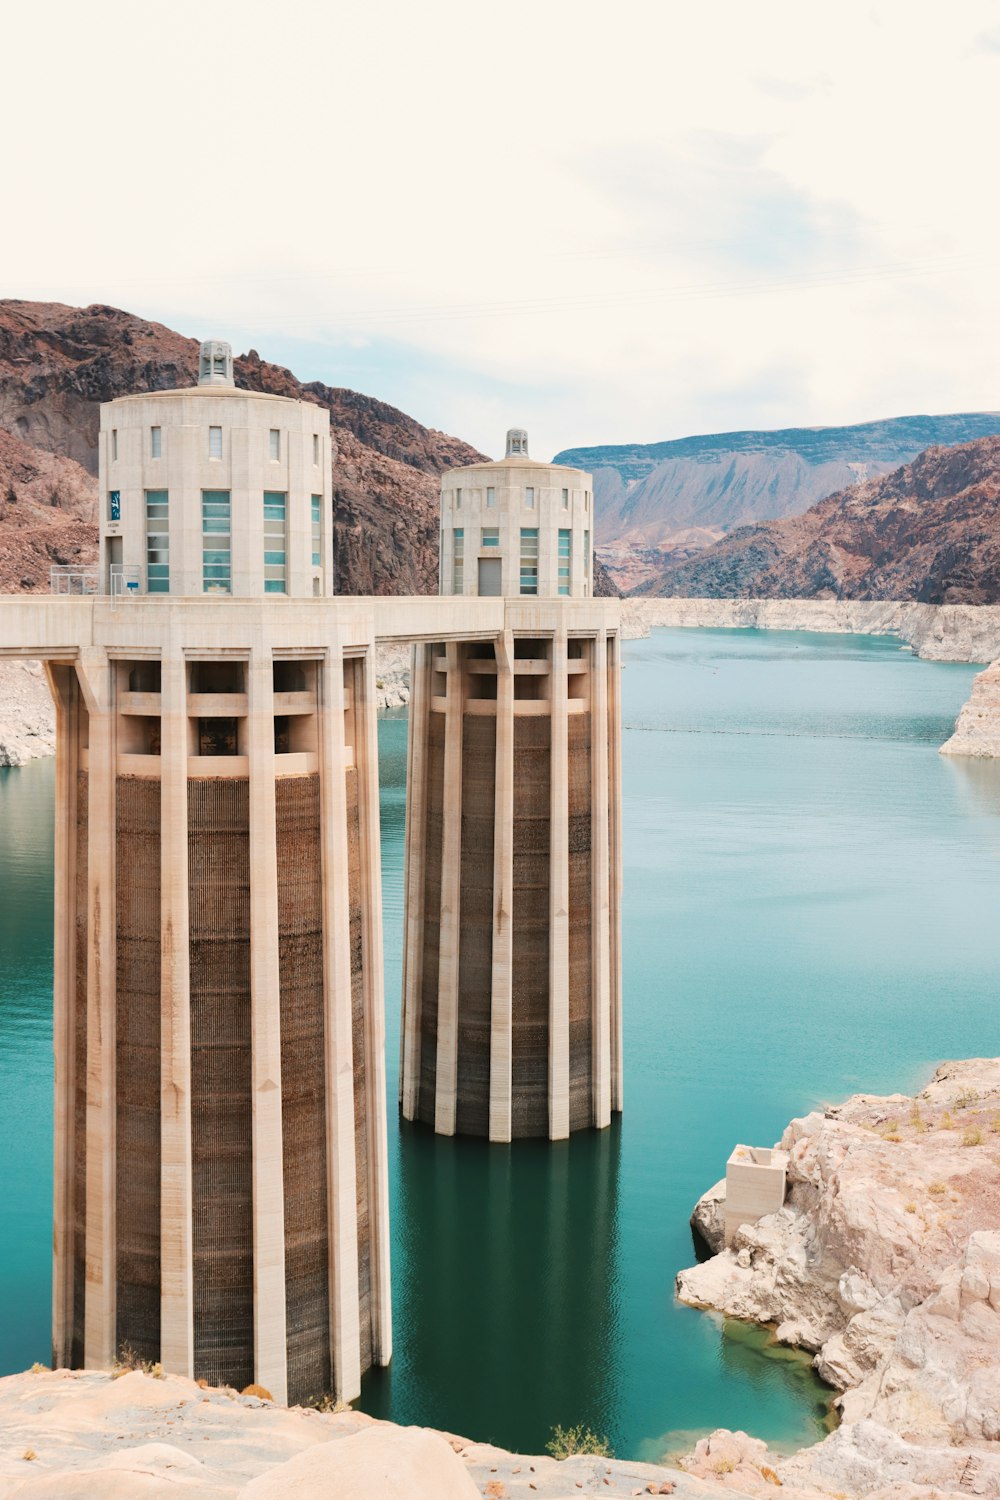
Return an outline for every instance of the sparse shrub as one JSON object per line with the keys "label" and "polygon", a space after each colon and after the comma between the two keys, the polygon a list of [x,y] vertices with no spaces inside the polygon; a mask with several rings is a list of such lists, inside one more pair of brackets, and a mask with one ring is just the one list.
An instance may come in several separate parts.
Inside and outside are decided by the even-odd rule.
{"label": "sparse shrub", "polygon": [[582,1423],[565,1429],[557,1424],[552,1430],[552,1437],[546,1445],[546,1450],[554,1457],[560,1460],[579,1455],[589,1455],[610,1458],[614,1456],[606,1436],[600,1437]]}
{"label": "sparse shrub", "polygon": [[251,1383],[242,1390],[241,1394],[244,1396],[251,1396],[262,1400],[273,1401],[273,1397],[267,1389],[256,1383]]}
{"label": "sparse shrub", "polygon": [[351,1410],[350,1404],[339,1400],[331,1393],[324,1393],[320,1395],[310,1398],[307,1404],[311,1408],[323,1414],[333,1414]]}
{"label": "sparse shrub", "polygon": [[973,1147],[981,1145],[983,1140],[982,1130],[976,1126],[971,1126],[963,1132],[962,1143],[964,1147]]}
{"label": "sparse shrub", "polygon": [[992,1115],[990,1122],[990,1130],[994,1133],[1000,1133],[1000,1113],[996,1113]]}
{"label": "sparse shrub", "polygon": [[767,1465],[760,1465],[760,1472],[765,1481],[777,1486],[781,1486],[782,1482],[774,1469]]}
{"label": "sparse shrub", "polygon": [[27,1448],[22,1455],[22,1459],[29,1462],[37,1460],[37,1452],[31,1448]]}
{"label": "sparse shrub", "polygon": [[964,1088],[957,1096],[954,1102],[955,1108],[960,1109],[965,1109],[979,1103],[980,1097],[977,1090],[969,1088]]}
{"label": "sparse shrub", "polygon": [[918,1107],[915,1102],[910,1118],[910,1124],[916,1133],[923,1133],[926,1129],[926,1123]]}
{"label": "sparse shrub", "polygon": [[49,1366],[37,1361],[30,1367],[30,1374],[36,1374],[46,1372],[49,1370]]}
{"label": "sparse shrub", "polygon": [[939,1122],[940,1128],[949,1130],[957,1128],[954,1118],[950,1111],[945,1110],[943,1113]]}
{"label": "sparse shrub", "polygon": [[904,1205],[906,1213],[915,1214],[917,1211],[917,1204],[911,1200]]}
{"label": "sparse shrub", "polygon": [[111,1375],[114,1380],[126,1374],[137,1371],[161,1380],[165,1378],[164,1370],[160,1363],[142,1359],[130,1344],[124,1342],[119,1349],[118,1355],[112,1367]]}
{"label": "sparse shrub", "polygon": [[946,1191],[946,1185],[938,1179],[929,1183],[928,1192],[934,1196],[942,1196]]}
{"label": "sparse shrub", "polygon": [[711,1467],[716,1474],[721,1475],[732,1473],[735,1468],[735,1464],[732,1458],[726,1455],[722,1455],[712,1462]]}

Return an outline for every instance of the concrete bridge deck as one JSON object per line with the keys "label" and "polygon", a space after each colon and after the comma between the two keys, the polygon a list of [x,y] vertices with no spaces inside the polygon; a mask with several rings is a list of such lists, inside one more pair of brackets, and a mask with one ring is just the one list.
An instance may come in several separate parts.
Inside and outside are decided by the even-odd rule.
{"label": "concrete bridge deck", "polygon": [[274,649],[306,653],[313,647],[319,652],[335,641],[343,651],[387,641],[407,642],[494,639],[507,632],[552,634],[554,605],[569,634],[596,628],[616,629],[621,602],[615,599],[540,599],[416,596],[357,596],[329,599],[140,596],[131,598],[1,595],[0,600],[0,656],[69,662],[87,648],[157,654],[167,640],[185,649],[240,650],[263,636]]}

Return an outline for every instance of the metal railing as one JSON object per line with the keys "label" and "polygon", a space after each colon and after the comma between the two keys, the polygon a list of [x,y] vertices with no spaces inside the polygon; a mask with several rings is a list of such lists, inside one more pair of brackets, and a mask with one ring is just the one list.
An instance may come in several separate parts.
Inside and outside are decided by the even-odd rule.
{"label": "metal railing", "polygon": [[95,565],[84,567],[77,565],[53,565],[50,569],[50,593],[57,595],[97,595],[102,592],[99,566]]}

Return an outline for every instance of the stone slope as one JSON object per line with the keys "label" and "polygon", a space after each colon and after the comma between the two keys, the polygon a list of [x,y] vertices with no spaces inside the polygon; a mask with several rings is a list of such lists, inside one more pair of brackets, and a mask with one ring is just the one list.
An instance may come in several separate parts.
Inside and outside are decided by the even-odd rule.
{"label": "stone slope", "polygon": [[51,454],[0,428],[0,592],[48,591],[50,567],[54,564],[86,565],[97,559],[96,486],[90,475],[73,459]]}
{"label": "stone slope", "polygon": [[[482,460],[483,456],[462,441],[427,428],[393,407],[353,391],[298,381],[290,371],[261,359],[253,350],[235,361],[236,384],[241,387],[315,402],[329,410],[335,451],[333,474],[336,587],[343,593],[417,593],[437,590],[438,477],[446,468]],[[2,299],[0,303],[0,426],[34,447],[74,461],[95,476],[100,403],[124,394],[195,384],[197,376],[198,341],[118,309],[100,305],[83,308]],[[92,486],[90,522],[96,543],[96,485]],[[0,515],[0,536],[5,533],[5,518]]]}
{"label": "stone slope", "polygon": [[[784,1208],[738,1231],[732,1247],[677,1276],[678,1297],[691,1305],[774,1326],[777,1339],[813,1351],[818,1373],[840,1391],[841,1427],[824,1441],[789,1460],[775,1460],[781,1481],[868,1495],[893,1481],[1000,1495],[1000,1058],[943,1064],[917,1096],[861,1097],[790,1123],[780,1143],[789,1153],[789,1191]],[[711,1221],[712,1198],[702,1211]]]}
{"label": "stone slope", "polygon": [[1000,601],[1000,437],[984,437],[953,448],[930,448],[904,467],[830,496],[800,516],[737,530],[696,557],[668,565],[657,580],[640,585],[640,594],[718,598],[825,598],[871,600],[909,600],[939,604],[992,604]]}

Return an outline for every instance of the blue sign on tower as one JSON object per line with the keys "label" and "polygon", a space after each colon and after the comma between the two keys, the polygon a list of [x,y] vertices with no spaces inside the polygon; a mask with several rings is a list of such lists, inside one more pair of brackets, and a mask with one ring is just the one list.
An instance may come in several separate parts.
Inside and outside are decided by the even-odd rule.
{"label": "blue sign on tower", "polygon": [[120,490],[111,490],[109,493],[109,520],[112,522],[120,521]]}

